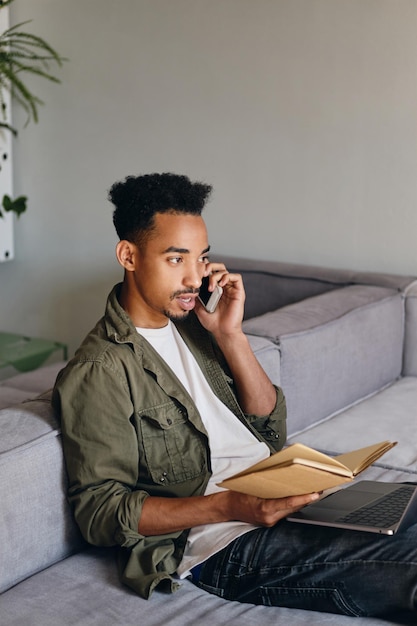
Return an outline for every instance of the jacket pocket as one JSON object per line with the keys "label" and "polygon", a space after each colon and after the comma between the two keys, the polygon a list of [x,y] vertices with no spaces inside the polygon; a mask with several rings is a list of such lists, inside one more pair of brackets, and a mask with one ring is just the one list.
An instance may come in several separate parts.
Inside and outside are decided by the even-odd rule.
{"label": "jacket pocket", "polygon": [[172,402],[168,402],[164,404],[143,410],[138,415],[138,425],[141,435],[146,467],[154,483],[161,485],[168,485],[186,481],[197,477],[207,471],[206,461],[206,451],[202,441],[203,436],[195,428],[188,419],[186,409]]}

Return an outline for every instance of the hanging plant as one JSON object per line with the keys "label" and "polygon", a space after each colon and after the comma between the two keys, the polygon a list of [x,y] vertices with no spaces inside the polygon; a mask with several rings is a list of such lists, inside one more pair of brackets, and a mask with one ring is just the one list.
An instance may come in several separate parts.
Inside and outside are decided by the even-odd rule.
{"label": "hanging plant", "polygon": [[[31,33],[24,32],[20,29],[26,26],[30,20],[18,24],[7,29],[0,36],[0,127],[17,136],[17,130],[7,122],[8,115],[4,92],[10,93],[13,101],[23,108],[27,115],[25,126],[31,121],[38,123],[38,107],[45,103],[32,92],[24,81],[26,77],[35,75],[56,83],[62,82],[51,71],[51,66],[61,66],[66,59],[60,55],[42,38]],[[2,206],[5,211],[14,211],[18,216],[26,210],[26,198],[22,196],[13,201],[7,196],[3,196]],[[5,0],[0,3],[0,10],[15,0]]]}

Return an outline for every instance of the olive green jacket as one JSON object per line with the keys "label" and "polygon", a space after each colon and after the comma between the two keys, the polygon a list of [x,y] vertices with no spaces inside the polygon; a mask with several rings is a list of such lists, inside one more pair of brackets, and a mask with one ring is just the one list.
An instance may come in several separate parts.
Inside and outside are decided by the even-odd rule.
{"label": "olive green jacket", "polygon": [[[109,295],[104,316],[86,338],[71,361],[60,373],[54,388],[53,403],[61,422],[64,453],[69,480],[69,499],[73,506],[75,517],[85,539],[92,544],[102,546],[120,545],[122,560],[122,580],[143,597],[148,597],[158,584],[173,590],[179,585],[171,577],[175,572],[183,554],[187,532],[178,532],[160,536],[142,536],[137,531],[143,503],[149,495],[171,497],[203,495],[211,473],[210,452],[207,433],[195,404],[177,377],[153,348],[137,331],[117,300],[118,284]],[[226,363],[211,337],[199,323],[195,315],[191,314],[186,321],[175,324],[200,366],[214,392],[222,401],[261,441],[265,441],[273,452],[283,447],[286,435],[286,414],[285,401],[281,390],[277,388],[277,404],[270,416],[245,416],[238,404]]]}

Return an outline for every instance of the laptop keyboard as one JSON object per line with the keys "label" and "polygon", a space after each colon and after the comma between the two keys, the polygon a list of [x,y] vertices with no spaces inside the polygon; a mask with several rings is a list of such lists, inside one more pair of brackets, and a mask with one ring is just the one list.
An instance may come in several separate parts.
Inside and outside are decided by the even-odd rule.
{"label": "laptop keyboard", "polygon": [[383,497],[370,505],[362,507],[352,512],[345,516],[340,517],[337,522],[348,523],[384,528],[388,528],[399,520],[407,504],[416,487],[404,485],[392,493]]}

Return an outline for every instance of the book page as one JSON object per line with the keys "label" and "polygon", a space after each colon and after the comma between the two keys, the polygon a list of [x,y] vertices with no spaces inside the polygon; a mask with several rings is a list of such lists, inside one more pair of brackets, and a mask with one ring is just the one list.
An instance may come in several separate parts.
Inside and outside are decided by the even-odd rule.
{"label": "book page", "polygon": [[235,478],[249,474],[259,472],[267,469],[273,467],[285,466],[291,463],[296,459],[303,459],[303,463],[307,465],[310,460],[313,463],[320,463],[322,467],[324,466],[330,469],[334,467],[344,467],[342,462],[334,458],[328,456],[300,443],[296,443],[289,446],[280,451],[273,454],[266,459],[233,476]]}
{"label": "book page", "polygon": [[355,476],[361,472],[374,462],[389,450],[395,446],[397,442],[384,441],[355,451],[339,455],[335,458],[351,470],[354,476]]}
{"label": "book page", "polygon": [[220,485],[235,491],[267,499],[274,498],[279,498],[296,495],[301,495],[318,491],[323,491],[330,488],[351,482],[352,478],[342,476],[302,465],[294,464],[283,467],[273,468],[255,473],[226,480]]}

